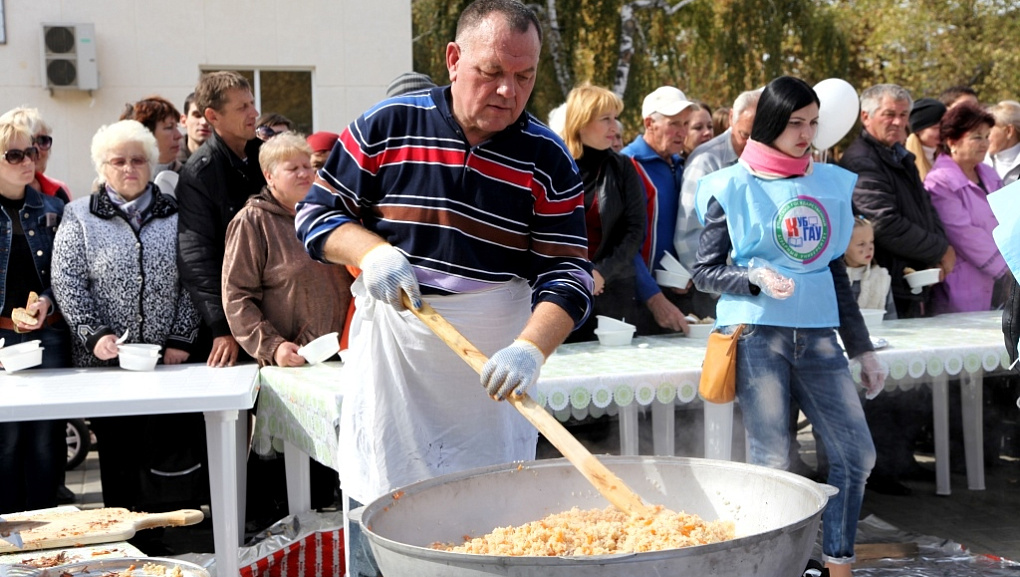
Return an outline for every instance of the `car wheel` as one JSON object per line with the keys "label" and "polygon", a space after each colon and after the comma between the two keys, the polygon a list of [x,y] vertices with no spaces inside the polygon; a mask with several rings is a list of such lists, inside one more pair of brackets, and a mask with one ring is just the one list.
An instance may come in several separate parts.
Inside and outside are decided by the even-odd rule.
{"label": "car wheel", "polygon": [[91,437],[89,429],[87,425],[83,419],[71,419],[66,422],[65,434],[67,449],[67,462],[65,468],[67,470],[71,470],[79,466],[86,458],[91,448]]}

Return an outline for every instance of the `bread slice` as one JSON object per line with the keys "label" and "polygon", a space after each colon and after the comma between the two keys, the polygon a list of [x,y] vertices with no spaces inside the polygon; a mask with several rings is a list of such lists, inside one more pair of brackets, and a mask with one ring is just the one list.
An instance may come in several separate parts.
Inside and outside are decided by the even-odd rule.
{"label": "bread slice", "polygon": [[39,301],[39,296],[36,292],[32,291],[29,294],[26,308],[15,308],[12,312],[12,318],[15,322],[19,322],[25,324],[35,324],[37,321],[36,316],[30,312],[27,308]]}

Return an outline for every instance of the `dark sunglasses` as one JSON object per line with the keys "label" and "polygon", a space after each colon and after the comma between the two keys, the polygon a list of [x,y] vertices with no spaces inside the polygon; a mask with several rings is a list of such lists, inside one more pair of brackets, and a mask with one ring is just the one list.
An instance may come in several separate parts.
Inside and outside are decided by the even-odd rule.
{"label": "dark sunglasses", "polygon": [[3,153],[3,159],[10,164],[15,165],[20,164],[27,158],[34,162],[38,161],[39,155],[39,149],[35,147],[29,147],[22,150],[16,149],[12,149],[8,150]]}
{"label": "dark sunglasses", "polygon": [[33,138],[33,143],[41,150],[48,150],[52,147],[53,140],[52,136],[46,135],[38,135]]}
{"label": "dark sunglasses", "polygon": [[273,137],[279,134],[286,132],[286,130],[277,132],[267,125],[256,127],[256,135],[260,140],[267,141]]}

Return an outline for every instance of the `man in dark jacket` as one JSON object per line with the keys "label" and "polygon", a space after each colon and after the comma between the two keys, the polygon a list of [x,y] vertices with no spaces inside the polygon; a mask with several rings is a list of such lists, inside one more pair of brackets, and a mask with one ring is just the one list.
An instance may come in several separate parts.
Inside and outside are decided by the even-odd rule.
{"label": "man in dark jacket", "polygon": [[[861,118],[864,129],[843,155],[840,165],[859,175],[852,198],[855,210],[873,223],[875,238],[875,261],[891,274],[891,287],[899,318],[925,316],[930,292],[928,288],[914,295],[903,278],[906,266],[918,270],[936,267],[942,268],[942,278],[951,271],[955,263],[955,252],[946,239],[944,229],[919,176],[914,157],[904,146],[912,101],[908,91],[896,85],[880,84],[865,90],[861,96]],[[930,390],[923,387],[908,391],[895,391],[864,403],[865,413],[877,452],[877,462],[868,481],[868,488],[885,494],[904,495],[911,492],[899,480],[929,474],[918,466],[913,457],[914,444],[924,424],[931,421]]]}
{"label": "man in dark jacket", "polygon": [[266,183],[258,162],[258,152],[261,141],[255,137],[255,128],[258,115],[249,82],[237,73],[224,71],[207,74],[200,80],[195,92],[195,102],[213,129],[213,134],[192,156],[182,170],[176,191],[179,206],[178,235],[178,265],[182,283],[189,292],[202,317],[205,340],[212,340],[207,362],[211,366],[231,366],[238,360],[239,346],[231,335],[222,304],[221,281],[226,229],[229,222],[250,196],[257,194]]}
{"label": "man in dark jacket", "polygon": [[898,85],[880,84],[865,90],[861,97],[861,118],[864,129],[843,155],[839,164],[859,176],[853,195],[854,209],[873,223],[875,236],[875,261],[888,270],[892,279],[891,285],[898,316],[902,318],[925,316],[930,290],[926,288],[919,294],[913,294],[903,277],[907,266],[916,270],[938,267],[942,269],[941,279],[950,273],[955,263],[955,252],[948,242],[941,221],[919,176],[914,155],[904,148],[909,114],[912,103],[909,93]]}

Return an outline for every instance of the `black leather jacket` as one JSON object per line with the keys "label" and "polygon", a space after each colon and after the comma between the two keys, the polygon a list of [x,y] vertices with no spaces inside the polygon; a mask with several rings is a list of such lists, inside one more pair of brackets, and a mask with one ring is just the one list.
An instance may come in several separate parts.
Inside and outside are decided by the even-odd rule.
{"label": "black leather jacket", "polygon": [[222,270],[227,224],[245,204],[248,198],[258,193],[266,183],[258,162],[258,152],[262,142],[255,138],[246,145],[247,162],[239,159],[215,133],[190,157],[182,169],[175,192],[179,208],[178,227],[178,268],[182,284],[188,290],[194,305],[211,331],[214,338],[231,334],[222,305]]}
{"label": "black leather jacket", "polygon": [[[720,204],[713,199],[709,202],[696,260],[692,273],[695,286],[701,291],[745,295],[758,295],[761,288],[748,282],[748,268],[726,263],[732,246],[725,214]],[[838,329],[848,356],[853,358],[865,352],[874,350],[868,331],[852,291],[851,284],[842,259],[838,258],[830,262],[829,268],[833,277],[839,311],[840,325]]]}
{"label": "black leather jacket", "polygon": [[875,238],[875,262],[890,272],[893,296],[896,301],[925,301],[929,299],[930,288],[925,288],[923,294],[913,295],[903,276],[903,268],[908,267],[919,270],[937,266],[949,245],[941,220],[931,202],[930,195],[924,188],[915,164],[915,157],[900,145],[891,148],[874,139],[867,131],[862,131],[860,137],[851,144],[840,160],[840,166],[859,175],[853,195],[853,203],[855,210],[873,223]]}
{"label": "black leather jacket", "polygon": [[[608,284],[615,280],[634,277],[634,259],[643,241],[646,227],[645,198],[644,190],[637,172],[629,158],[609,150],[607,154],[599,155],[597,165],[590,168],[583,158],[577,161],[585,182],[591,181],[584,174],[589,170],[596,169],[594,191],[598,200],[599,214],[602,226],[602,239],[592,259],[593,264]],[[586,191],[586,200],[593,191]]]}
{"label": "black leather jacket", "polygon": [[[1004,337],[1005,346],[1008,352],[1011,362],[1015,362],[1018,357],[1018,340],[1020,340],[1020,284],[1014,282],[1010,285],[1009,292],[1004,307],[1002,319],[1002,329]],[[1014,367],[1014,371],[1019,372],[1018,370]]]}

